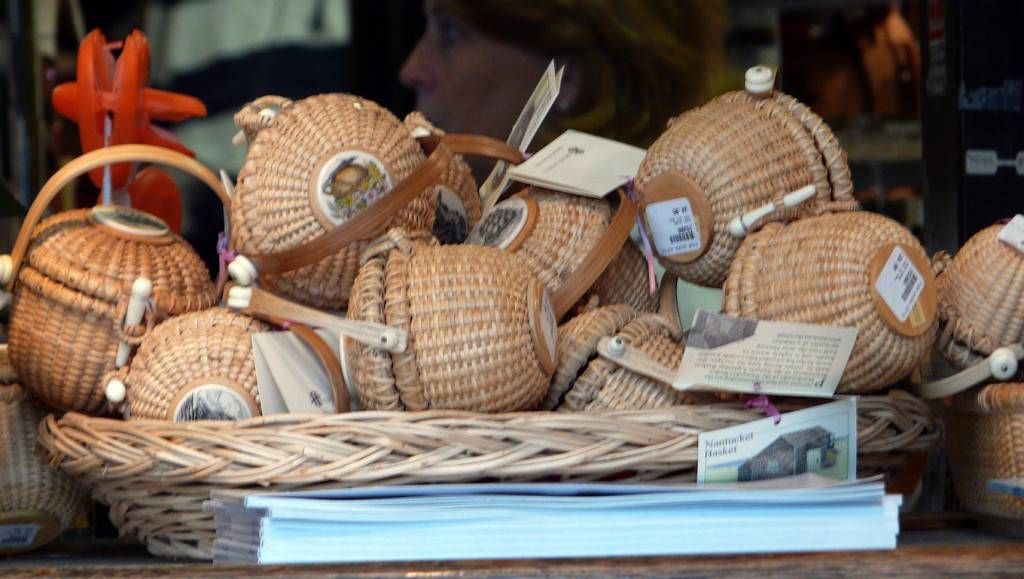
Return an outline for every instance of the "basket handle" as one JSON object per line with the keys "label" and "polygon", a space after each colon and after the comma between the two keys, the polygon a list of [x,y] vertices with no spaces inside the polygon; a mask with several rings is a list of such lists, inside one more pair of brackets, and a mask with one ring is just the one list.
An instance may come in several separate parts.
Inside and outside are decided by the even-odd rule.
{"label": "basket handle", "polygon": [[438,181],[452,161],[455,154],[470,154],[507,160],[517,159],[521,163],[522,155],[519,151],[496,139],[473,135],[448,134],[442,137],[429,136],[419,139],[431,151],[427,159],[408,176],[368,210],[363,211],[322,235],[306,243],[278,253],[257,255],[253,254],[235,257],[228,269],[234,279],[242,285],[251,285],[260,274],[292,271],[315,263],[337,253],[340,249],[360,240],[371,239],[383,233],[391,219],[430,186]]}
{"label": "basket handle", "polygon": [[53,199],[73,180],[95,168],[125,162],[148,162],[175,168],[193,176],[208,186],[218,197],[225,207],[229,207],[231,202],[218,176],[197,160],[175,151],[150,145],[131,144],[107,147],[95,150],[78,157],[66,164],[53,174],[40,190],[26,216],[18,235],[11,255],[0,258],[0,279],[6,286],[8,291],[12,290],[20,267],[26,255],[33,231]]}
{"label": "basket handle", "polygon": [[734,217],[729,223],[728,230],[733,237],[741,239],[751,232],[756,230],[769,221],[771,216],[779,210],[798,206],[814,198],[816,194],[816,188],[812,183],[783,196],[781,202],[771,201],[742,215]]}
{"label": "basket handle", "polygon": [[598,343],[597,351],[601,357],[631,372],[668,385],[679,391],[700,391],[704,390],[743,393],[750,393],[750,389],[740,388],[732,388],[717,386],[710,388],[697,384],[680,388],[673,384],[676,374],[675,370],[656,361],[643,351],[628,344],[619,336],[601,338]]}
{"label": "basket handle", "polygon": [[684,332],[678,304],[678,277],[673,273],[666,270],[661,280],[661,284],[659,288],[659,297],[658,312],[669,324],[671,332],[673,338],[678,340],[682,338]]}
{"label": "basket handle", "polygon": [[634,202],[629,198],[624,189],[618,189],[619,206],[603,236],[580,265],[568,278],[561,283],[558,290],[551,295],[551,302],[557,319],[561,320],[565,315],[593,285],[614,259],[626,241],[636,220],[637,208]]}
{"label": "basket handle", "polygon": [[958,373],[941,380],[918,386],[917,390],[921,397],[927,399],[940,398],[953,395],[968,389],[991,378],[1003,381],[1011,379],[1017,373],[1019,360],[1024,359],[1024,344],[1017,343],[1012,345],[998,348],[984,360]]}
{"label": "basket handle", "polygon": [[378,323],[350,320],[284,299],[262,289],[242,286],[233,286],[228,291],[227,306],[251,316],[274,321],[283,319],[292,323],[296,322],[315,327],[329,328],[368,346],[383,349],[390,352],[405,352],[408,346],[408,336],[405,331]]}

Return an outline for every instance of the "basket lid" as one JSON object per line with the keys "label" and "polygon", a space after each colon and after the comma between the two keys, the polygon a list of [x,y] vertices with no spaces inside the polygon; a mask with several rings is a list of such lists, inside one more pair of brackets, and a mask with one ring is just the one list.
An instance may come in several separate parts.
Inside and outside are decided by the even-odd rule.
{"label": "basket lid", "polygon": [[423,151],[404,125],[393,114],[371,101],[347,94],[323,94],[296,101],[281,109],[268,126],[258,131],[239,174],[232,211],[235,241],[240,252],[272,253],[295,247],[334,228],[375,203],[425,160]]}
{"label": "basket lid", "polygon": [[966,364],[963,354],[969,352],[982,356],[990,355],[996,348],[1024,341],[1024,254],[998,239],[1002,225],[993,225],[982,230],[971,237],[957,253],[938,277],[939,315],[946,329],[940,338],[939,348],[950,361],[961,368]]}
{"label": "basket lid", "polygon": [[160,219],[131,208],[107,206],[59,213],[39,223],[33,231],[31,248],[27,255],[28,265],[50,279],[91,297],[113,303],[126,299],[132,283],[139,277],[147,277],[153,284],[154,290],[163,293],[168,299],[166,306],[171,314],[208,307],[217,301],[209,272],[197,254],[183,239],[171,232]]}

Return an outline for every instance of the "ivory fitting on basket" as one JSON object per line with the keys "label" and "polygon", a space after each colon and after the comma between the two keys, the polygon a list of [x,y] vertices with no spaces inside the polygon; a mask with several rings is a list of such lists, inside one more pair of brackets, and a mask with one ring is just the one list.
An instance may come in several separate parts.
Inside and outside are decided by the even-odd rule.
{"label": "ivory fitting on basket", "polygon": [[[140,277],[135,280],[131,288],[131,292],[124,320],[123,329],[136,325],[142,322],[149,299],[152,294],[152,283],[148,278]],[[122,340],[119,345],[114,367],[121,368],[127,363],[131,350],[131,345],[126,341]]]}
{"label": "ivory fitting on basket", "polygon": [[992,354],[980,362],[958,373],[943,379],[919,386],[918,391],[923,398],[934,399],[953,395],[993,378],[999,381],[1007,381],[1016,376],[1019,366],[1019,361],[1024,358],[1024,344],[1016,344],[1009,346],[1001,347],[994,350]]}
{"label": "ivory fitting on basket", "polygon": [[784,196],[781,203],[770,202],[741,216],[735,217],[729,224],[729,231],[732,236],[738,238],[744,238],[758,222],[779,209],[796,207],[814,198],[816,191],[815,185],[807,185]]}
{"label": "ivory fitting on basket", "polygon": [[744,87],[747,92],[753,95],[762,96],[770,96],[773,90],[775,81],[775,74],[768,66],[758,65],[748,68],[745,74],[745,83]]}

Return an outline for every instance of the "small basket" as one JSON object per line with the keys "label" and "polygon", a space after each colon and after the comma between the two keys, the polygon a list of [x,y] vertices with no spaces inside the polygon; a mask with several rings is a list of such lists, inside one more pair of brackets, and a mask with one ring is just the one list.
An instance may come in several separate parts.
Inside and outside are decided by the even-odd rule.
{"label": "small basket", "polygon": [[787,95],[772,94],[772,73],[761,67],[768,75],[766,84],[751,83],[749,71],[746,91],[725,94],[670,121],[670,126],[649,149],[636,177],[644,227],[666,269],[695,284],[720,288],[745,231],[763,222],[785,220],[828,212],[857,209],[845,156],[828,127],[816,115]]}
{"label": "small basket", "polygon": [[[167,165],[189,172],[213,189],[223,200],[227,199],[218,178],[201,164],[179,153],[145,145],[125,145],[97,150],[77,158],[55,174],[40,191],[19,234],[13,254],[0,270],[14,295],[10,332],[10,358],[21,380],[42,401],[61,410],[99,412],[104,408],[103,377],[126,360],[144,322],[151,325],[157,318],[210,307],[216,300],[216,292],[208,271],[194,251],[157,218],[133,209],[107,206],[64,212],[39,222],[50,202],[70,181],[92,168],[115,162],[153,162]],[[132,289],[139,278],[147,279],[147,299],[129,316]]]}
{"label": "small basket", "polygon": [[[838,388],[840,393],[863,393],[880,390],[909,375],[918,365],[933,343],[937,325],[936,285],[930,263],[917,239],[901,225],[883,216],[866,212],[850,212],[824,215],[794,222],[788,225],[771,224],[746,239],[737,253],[724,288],[723,311],[727,314],[758,320],[773,320],[857,328],[858,332],[851,356]],[[914,288],[906,289],[905,281],[922,287],[916,300],[902,308],[897,299],[895,311],[885,299],[894,292],[912,297]],[[894,265],[907,275],[894,281],[898,291],[885,283]],[[908,260],[915,275],[911,277],[906,264]]]}
{"label": "small basket", "polygon": [[343,309],[357,272],[359,255],[369,242],[393,226],[424,233],[437,230],[454,241],[463,225],[450,223],[466,213],[466,200],[477,194],[467,165],[453,155],[460,153],[484,154],[519,161],[522,154],[506,145],[481,137],[426,135],[418,141],[412,136],[410,127],[373,102],[345,94],[328,94],[280,104],[276,114],[273,101],[253,120],[252,104],[239,113],[238,123],[246,134],[255,133],[239,176],[232,211],[234,247],[241,255],[235,257],[229,269],[233,278],[242,285],[250,285],[257,279],[281,294],[311,306],[328,309]]}
{"label": "small basket", "polygon": [[934,259],[943,270],[937,277],[938,285],[940,332],[937,341],[937,348],[954,367],[961,369],[977,364],[1000,347],[1024,342],[1024,254],[997,239],[1002,225],[993,225],[977,233],[967,241],[952,260],[941,254]]}
{"label": "small basket", "polygon": [[657,305],[649,294],[645,263],[642,254],[628,242],[629,233],[635,221],[636,207],[621,191],[614,203],[601,199],[584,198],[537,187],[530,187],[495,205],[469,236],[467,243],[501,248],[519,257],[551,292],[556,317],[560,319],[581,301],[588,303],[592,297],[600,304],[625,303],[640,311],[652,311]]}
{"label": "small basket", "polygon": [[[75,516],[84,511],[87,496],[74,479],[61,471],[51,469],[36,449],[38,425],[48,413],[19,385],[4,382],[0,387],[0,530],[4,531],[5,541],[0,546],[0,555],[7,555],[35,549],[53,540],[70,527]],[[0,352],[0,367],[10,368],[5,345]]]}
{"label": "small basket", "polygon": [[1024,428],[1024,383],[999,383],[973,389],[954,396],[947,420],[948,432],[946,442],[954,485],[963,507],[968,511],[1003,519],[1024,520],[1024,499],[988,490],[988,481],[994,479],[1017,478],[1024,476],[1024,447],[1021,440],[1021,433]]}
{"label": "small basket", "polygon": [[407,332],[409,345],[405,352],[390,352],[345,338],[343,351],[347,379],[358,393],[361,406],[368,409],[395,410],[455,409],[485,412],[504,412],[535,408],[545,394],[555,367],[556,323],[547,291],[519,258],[494,248],[468,245],[447,247],[412,239],[402,230],[393,230],[368,249],[354,287],[347,314],[351,320],[381,324]]}

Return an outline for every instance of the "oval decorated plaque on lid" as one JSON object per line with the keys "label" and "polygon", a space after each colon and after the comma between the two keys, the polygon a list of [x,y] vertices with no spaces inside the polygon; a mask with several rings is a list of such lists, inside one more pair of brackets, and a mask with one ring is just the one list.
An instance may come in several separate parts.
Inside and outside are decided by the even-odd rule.
{"label": "oval decorated plaque on lid", "polygon": [[393,183],[391,176],[383,163],[376,157],[366,152],[354,150],[346,150],[331,156],[322,163],[319,170],[312,175],[314,180],[310,189],[311,205],[318,220],[328,229],[345,222],[359,212],[367,208],[384,196],[392,189]]}
{"label": "oval decorated plaque on lid", "polygon": [[109,205],[101,205],[92,208],[90,212],[90,218],[94,223],[109,228],[115,232],[135,238],[158,239],[168,235],[170,230],[166,223],[157,217],[145,212],[128,207]]}

